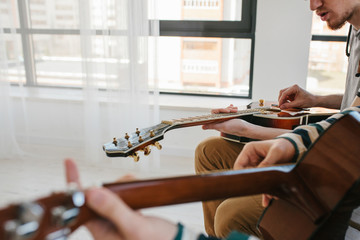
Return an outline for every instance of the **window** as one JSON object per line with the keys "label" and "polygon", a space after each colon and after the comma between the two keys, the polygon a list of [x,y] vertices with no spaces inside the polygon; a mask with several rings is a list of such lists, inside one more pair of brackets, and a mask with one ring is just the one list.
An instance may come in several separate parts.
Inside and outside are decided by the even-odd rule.
{"label": "window", "polygon": [[[157,61],[156,67],[149,61],[149,72],[157,72],[154,78],[148,79],[151,87],[157,82],[161,93],[206,95],[217,96],[233,96],[251,98],[253,61],[254,53],[256,0],[157,0],[156,15],[150,15],[151,23],[159,18],[160,30],[160,37],[150,37],[150,41],[156,44],[156,49],[149,49],[149,56]],[[23,74],[20,78],[14,79],[9,72],[9,80],[15,83],[19,81],[25,81],[28,86],[82,87],[81,60],[80,23],[79,9],[90,12],[91,18],[89,25],[92,30],[91,36],[92,55],[86,60],[95,62],[108,61],[114,64],[103,74],[97,74],[94,69],[94,77],[99,81],[98,85],[101,89],[101,79],[117,79],[116,61],[130,61],[119,56],[126,56],[121,51],[121,44],[126,44],[121,38],[121,34],[109,36],[104,45],[104,40],[99,39],[103,32],[110,30],[121,32],[127,19],[120,12],[127,8],[119,6],[125,4],[127,0],[119,1],[89,1],[86,6],[79,6],[78,1],[66,0],[26,0],[28,1],[0,1],[0,11],[5,33],[12,33],[15,28],[18,37],[7,40],[8,53],[11,59],[22,59],[21,66],[14,65],[12,69]],[[107,14],[103,17],[103,11],[97,10],[107,8]],[[103,59],[104,52],[108,52],[107,58]],[[17,12],[17,15],[10,15],[10,12]],[[116,52],[117,56],[112,56],[111,52]],[[149,7],[152,0],[143,0],[148,1]],[[20,53],[15,49],[22,49]],[[13,5],[9,8],[9,2]],[[8,20],[14,17],[14,21]]]}
{"label": "window", "polygon": [[157,75],[160,91],[168,93],[240,97],[251,98],[252,74],[255,33],[255,23],[256,1],[250,0],[237,1],[233,0],[159,0],[158,15],[154,17],[160,19],[160,37],[156,53],[159,69]]}
{"label": "window", "polygon": [[348,59],[345,54],[346,42],[349,27],[348,23],[340,29],[336,31],[331,30],[327,27],[326,22],[321,21],[315,13],[313,16],[312,35],[312,39],[310,47],[309,64],[309,69],[307,83],[307,89],[313,93],[322,95],[344,93]]}

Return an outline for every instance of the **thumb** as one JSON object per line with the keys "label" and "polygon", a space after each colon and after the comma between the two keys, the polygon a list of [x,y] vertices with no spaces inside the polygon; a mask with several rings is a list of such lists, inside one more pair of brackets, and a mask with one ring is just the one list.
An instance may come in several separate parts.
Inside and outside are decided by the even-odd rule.
{"label": "thumb", "polygon": [[134,217],[134,212],[116,195],[108,189],[100,188],[92,188],[86,191],[86,198],[88,206],[97,213],[101,216],[108,220],[115,225],[119,232],[123,234],[130,231],[133,231],[133,224],[126,224],[134,221],[130,220]]}

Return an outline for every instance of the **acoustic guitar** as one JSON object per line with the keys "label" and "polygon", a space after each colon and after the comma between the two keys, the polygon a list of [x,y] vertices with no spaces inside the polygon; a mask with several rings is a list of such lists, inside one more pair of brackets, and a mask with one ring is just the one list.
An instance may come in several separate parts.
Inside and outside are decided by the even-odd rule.
{"label": "acoustic guitar", "polygon": [[[231,171],[176,177],[107,184],[103,185],[118,195],[133,209],[137,209],[198,201],[204,201],[265,193],[277,196],[264,211],[258,226],[265,240],[303,240],[307,239],[322,240],[336,240],[343,239],[353,210],[360,205],[360,157],[360,113],[352,112],[336,122],[324,132],[312,146],[303,158],[295,164]],[[82,191],[74,189],[67,192],[57,193],[37,200],[16,205],[12,205],[0,210],[0,238],[4,240],[27,240],[44,239],[53,240],[69,234],[88,221],[99,217],[87,207]]]}
{"label": "acoustic guitar", "polygon": [[[103,149],[108,157],[133,157],[135,161],[139,161],[138,151],[143,151],[145,155],[149,155],[151,151],[149,146],[153,145],[160,149],[162,148],[158,141],[162,140],[167,131],[180,128],[202,125],[210,123],[221,122],[236,118],[240,118],[252,123],[262,126],[287,129],[293,129],[297,126],[320,121],[337,112],[336,110],[322,108],[296,109],[281,110],[270,102],[265,104],[253,103],[246,106],[246,109],[233,113],[225,113],[213,114],[177,119],[163,121],[159,124],[148,128],[138,129],[130,135],[126,133],[123,137],[115,137],[112,142],[109,142],[103,145]],[[247,142],[253,140],[243,137],[221,133],[221,135],[224,139],[240,142]]]}

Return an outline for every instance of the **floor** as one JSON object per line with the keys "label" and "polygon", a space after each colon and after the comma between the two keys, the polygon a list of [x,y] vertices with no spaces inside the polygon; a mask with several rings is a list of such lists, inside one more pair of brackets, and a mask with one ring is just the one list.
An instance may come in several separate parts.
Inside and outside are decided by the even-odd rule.
{"label": "floor", "polygon": [[[142,156],[139,162],[135,163],[131,158],[108,158],[104,157],[101,161],[91,162],[86,161],[75,149],[67,148],[31,145],[27,145],[23,149],[28,149],[28,152],[38,152],[42,154],[38,155],[26,154],[24,156],[11,159],[0,159],[0,209],[12,203],[18,203],[21,201],[28,201],[49,195],[54,191],[65,191],[65,181],[63,165],[63,159],[66,157],[73,157],[78,165],[83,186],[86,187],[112,182],[124,175],[129,173],[140,179],[185,175],[194,174],[193,158],[189,158],[170,156],[165,156],[160,153],[153,153],[149,157]],[[174,222],[181,222],[196,231],[204,232],[201,202],[153,208],[142,210],[144,214],[159,216],[170,220]],[[70,240],[82,240],[93,239],[83,226],[69,237]]]}
{"label": "floor", "polygon": [[[120,177],[129,173],[140,179],[144,179],[194,174],[194,163],[193,158],[161,155],[161,151],[155,151],[148,157],[142,156],[139,162],[135,163],[131,158],[109,158],[105,156],[98,161],[93,162],[86,161],[84,157],[75,149],[62,147],[53,147],[37,145],[27,145],[23,147],[25,152],[40,153],[42,154],[25,154],[21,157],[9,159],[0,159],[0,209],[14,203],[18,203],[21,201],[30,201],[42,197],[47,196],[54,191],[64,191],[66,186],[65,182],[63,164],[63,159],[67,157],[73,157],[78,165],[83,186],[87,187],[115,181]],[[181,222],[195,231],[204,232],[201,203],[197,202],[195,203],[185,204],[153,208],[142,210],[144,214],[159,216],[174,222]],[[84,227],[81,227],[69,237],[69,240],[92,240],[91,236]],[[350,228],[345,239],[350,240],[359,239],[360,232],[354,229]],[[353,220],[360,223],[360,215],[353,214]]]}

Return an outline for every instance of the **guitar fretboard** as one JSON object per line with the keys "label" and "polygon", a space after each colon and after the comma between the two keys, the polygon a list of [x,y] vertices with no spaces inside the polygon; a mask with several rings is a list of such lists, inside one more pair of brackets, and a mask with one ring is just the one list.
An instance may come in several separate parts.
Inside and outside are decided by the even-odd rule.
{"label": "guitar fretboard", "polygon": [[236,112],[230,113],[226,113],[212,114],[197,116],[192,117],[184,118],[169,120],[163,120],[162,123],[164,124],[173,125],[180,124],[193,123],[198,122],[215,120],[222,119],[226,120],[228,117],[229,119],[234,118],[240,116],[252,114],[259,112],[263,112],[270,109],[266,108],[256,108],[254,109],[249,109],[243,110]]}

